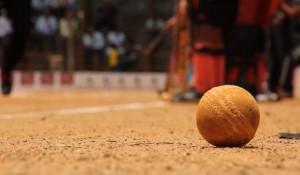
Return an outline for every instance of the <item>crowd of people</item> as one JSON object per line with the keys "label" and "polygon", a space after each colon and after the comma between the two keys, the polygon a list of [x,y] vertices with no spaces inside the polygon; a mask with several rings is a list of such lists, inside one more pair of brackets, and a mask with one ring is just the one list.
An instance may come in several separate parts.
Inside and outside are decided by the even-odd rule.
{"label": "crowd of people", "polygon": [[77,0],[24,0],[20,6],[17,1],[4,0],[0,0],[0,42],[2,53],[1,73],[2,89],[3,94],[9,94],[12,86],[12,71],[23,56],[26,49],[42,52],[45,58],[49,61],[50,55],[55,54],[63,55],[62,68],[70,71],[74,70],[75,60],[82,45],[83,55],[79,57],[83,62],[84,69],[89,70],[131,71],[136,71],[138,68],[138,63],[142,53],[142,46],[137,42],[135,38],[127,38],[119,24],[121,22],[116,20],[118,12],[118,7],[113,0],[108,0],[102,1],[93,16],[94,20],[87,20],[91,24],[81,23],[78,8]]}
{"label": "crowd of people", "polygon": [[[101,69],[113,71],[133,71],[144,70],[141,66],[141,59],[146,59],[145,50],[148,50],[150,55],[158,48],[160,42],[156,42],[157,40],[161,41],[162,37],[161,36],[165,24],[164,20],[154,13],[154,11],[148,12],[143,26],[141,27],[145,35],[137,35],[133,37],[127,37],[125,32],[122,29],[121,25],[117,25],[123,22],[118,19],[119,11],[119,6],[112,0],[104,0],[96,10],[96,22],[93,24],[89,24],[82,36],[84,48],[84,63],[87,67],[87,69],[93,69],[93,66],[100,65]],[[90,67],[87,65],[93,65]]]}
{"label": "crowd of people", "polygon": [[[29,43],[29,48],[46,54],[63,54],[65,67],[67,70],[67,65],[69,60],[74,58],[75,53],[71,55],[68,47],[72,44],[73,52],[78,51],[79,42],[81,42],[83,47],[83,63],[84,69],[91,70],[132,71],[136,71],[137,69],[138,59],[141,53],[141,46],[136,42],[134,38],[126,38],[126,36],[116,19],[118,12],[118,6],[111,0],[104,0],[96,10],[95,22],[90,20],[91,24],[86,24],[81,29],[77,14],[78,10],[77,8],[78,4],[75,0],[30,0],[32,10],[31,15],[31,27]],[[10,17],[7,16],[5,7],[1,7],[0,26],[0,43],[1,45],[5,44],[8,37],[12,31],[12,25]]]}
{"label": "crowd of people", "polygon": [[[75,0],[26,0],[26,5],[29,6],[28,9],[24,15],[24,19],[29,20],[28,25],[24,25],[23,29],[28,31],[26,39],[26,43],[33,47],[35,49],[39,51],[46,51],[45,55],[52,53],[65,52],[64,47],[69,39],[70,38],[75,38],[75,35],[78,35],[79,26],[77,17],[76,16],[77,5]],[[22,17],[15,20],[11,13],[16,14],[15,9],[17,5],[4,0],[1,4],[0,29],[2,32],[0,36],[0,41],[2,46],[5,46],[9,37],[14,31],[14,23]],[[7,10],[8,9],[10,14],[7,14]],[[27,46],[29,45],[26,45],[26,48],[32,48]],[[14,10],[14,12],[10,11]]]}
{"label": "crowd of people", "polygon": [[117,20],[119,10],[117,4],[112,0],[104,0],[96,10],[96,22],[88,26],[82,37],[84,48],[84,63],[87,69],[99,69],[99,66],[94,65],[100,65],[100,70],[121,71],[138,71],[139,62],[142,57],[142,45],[137,42],[135,38],[128,38],[122,28],[120,24],[121,22]]}
{"label": "crowd of people", "polygon": [[[141,47],[136,43],[132,40],[126,40],[126,35],[116,26],[112,27],[106,34],[91,24],[82,36],[84,48],[84,62],[86,66],[92,65],[100,65],[102,70],[119,71],[135,71],[137,67],[138,60],[141,55]],[[88,67],[88,69],[93,69],[93,67]]]}
{"label": "crowd of people", "polygon": [[186,15],[186,19],[190,21],[191,35],[190,54],[191,64],[193,68],[193,83],[188,89],[178,93],[173,96],[173,101],[186,101],[198,99],[210,88],[224,84],[233,84],[238,85],[246,89],[259,101],[276,101],[284,97],[292,97],[293,89],[292,75],[293,69],[299,62],[300,30],[299,26],[300,18],[300,0],[229,0],[225,1],[211,0],[179,0],[179,9],[181,4],[185,5]]}

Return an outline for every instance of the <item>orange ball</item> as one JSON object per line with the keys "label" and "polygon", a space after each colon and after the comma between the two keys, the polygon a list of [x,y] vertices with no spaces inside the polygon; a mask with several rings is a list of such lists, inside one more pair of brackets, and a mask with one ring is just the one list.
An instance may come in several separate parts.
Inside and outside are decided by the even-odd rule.
{"label": "orange ball", "polygon": [[244,146],[254,138],[257,129],[259,124],[260,119],[260,115],[258,106],[256,101],[250,93],[244,89],[240,87],[232,85],[225,85],[213,88],[205,93],[198,104],[196,117],[198,130],[205,140],[214,145],[220,147],[237,147]]}

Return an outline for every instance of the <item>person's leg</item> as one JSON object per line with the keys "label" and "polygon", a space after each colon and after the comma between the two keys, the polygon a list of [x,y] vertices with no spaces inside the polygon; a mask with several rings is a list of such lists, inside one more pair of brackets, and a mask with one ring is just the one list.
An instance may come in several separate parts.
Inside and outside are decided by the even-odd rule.
{"label": "person's leg", "polygon": [[234,59],[236,59],[236,66],[238,67],[239,73],[237,79],[236,85],[240,86],[245,89],[249,91],[251,94],[255,95],[256,93],[256,79],[255,75],[256,67],[256,45],[257,35],[255,26],[249,26],[241,25],[236,27],[236,32],[234,40],[235,40],[235,51],[234,56],[235,55]]}
{"label": "person's leg", "polygon": [[217,55],[213,57],[214,65],[215,68],[214,69],[215,73],[214,78],[215,76],[215,81],[213,85],[216,86],[218,86],[224,84],[225,80],[225,56],[223,55]]}
{"label": "person's leg", "polygon": [[269,70],[268,89],[268,90],[275,93],[277,90],[277,86],[278,88],[280,74],[281,70],[282,59],[282,53],[279,51],[282,50],[281,46],[282,42],[281,44],[280,34],[281,35],[277,28],[274,27],[276,26],[271,26],[269,32],[270,43],[270,47]]}
{"label": "person's leg", "polygon": [[225,62],[224,55],[215,55],[210,52],[203,52],[199,51],[194,53],[192,57],[193,57],[193,88],[192,88],[186,92],[178,94],[173,100],[174,101],[190,101],[199,100],[202,96],[204,94],[210,89],[214,87],[219,86],[224,84],[224,76]]}
{"label": "person's leg", "polygon": [[195,88],[198,93],[203,94],[208,90],[209,90],[210,78],[209,70],[211,69],[210,62],[211,57],[209,54],[201,53],[194,53],[193,56],[194,73],[195,77]]}
{"label": "person's leg", "polygon": [[91,57],[92,53],[91,55],[92,50],[89,48],[84,48],[84,63],[85,69],[90,69],[91,63]]}
{"label": "person's leg", "polygon": [[281,94],[281,95],[289,97],[292,97],[293,89],[293,74],[294,66],[292,62],[293,61],[289,62],[287,70],[287,74],[284,82],[283,83],[283,89],[286,94]]}
{"label": "person's leg", "polygon": [[8,94],[11,92],[12,84],[12,72],[18,62],[23,56],[27,39],[29,32],[30,25],[31,7],[30,0],[21,0],[23,1],[15,0],[5,0],[4,3],[7,10],[8,14],[12,21],[13,31],[10,37],[10,42],[4,49],[3,58],[3,62],[1,75],[2,79],[2,94]]}
{"label": "person's leg", "polygon": [[244,41],[244,33],[243,29],[239,26],[234,26],[229,38],[228,37],[227,45],[225,49],[226,57],[226,83],[231,84],[238,85],[242,75],[240,74],[244,73],[244,70],[241,70],[242,64],[243,66],[244,59],[242,59],[244,50],[244,48],[248,46],[240,43],[247,43],[245,42]]}
{"label": "person's leg", "polygon": [[[298,47],[300,42],[298,38],[299,38],[299,31],[294,29],[293,26],[293,21],[288,18],[287,17],[284,21],[282,32],[281,34],[283,38],[283,43],[282,41],[284,55],[282,59],[282,66],[287,63],[287,68],[286,72],[281,72],[282,75],[286,74],[285,78],[283,75],[281,84],[282,82],[282,90],[286,92],[286,94],[280,94],[283,96],[292,97],[293,87],[293,72],[295,67],[294,56],[293,51]],[[287,59],[289,59],[290,56],[290,60],[288,63]],[[284,68],[281,68],[282,71],[284,71]],[[294,37],[297,36],[298,34],[298,37]]]}

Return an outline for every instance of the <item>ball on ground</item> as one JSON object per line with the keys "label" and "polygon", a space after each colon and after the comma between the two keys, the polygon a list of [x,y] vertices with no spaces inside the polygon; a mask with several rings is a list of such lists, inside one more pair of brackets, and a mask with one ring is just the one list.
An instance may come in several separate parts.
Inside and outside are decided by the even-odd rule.
{"label": "ball on ground", "polygon": [[203,138],[210,143],[218,147],[240,147],[245,145],[253,139],[259,124],[260,119],[260,115],[258,105],[255,99],[249,92],[242,88],[237,86],[231,85],[224,85],[217,87],[213,88],[205,93],[198,104],[196,116],[198,129]]}

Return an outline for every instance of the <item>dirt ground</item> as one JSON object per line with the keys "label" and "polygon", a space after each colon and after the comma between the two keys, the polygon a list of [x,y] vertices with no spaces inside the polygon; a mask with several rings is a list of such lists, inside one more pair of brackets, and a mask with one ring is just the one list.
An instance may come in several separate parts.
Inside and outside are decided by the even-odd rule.
{"label": "dirt ground", "polygon": [[131,174],[176,174],[181,175],[188,174],[229,175],[227,174],[246,175],[270,174],[275,175],[300,175],[300,140],[286,140],[278,138],[278,132],[300,132],[300,99],[284,100],[274,103],[260,103],[261,121],[254,139],[243,148],[216,148],[205,141],[198,132],[195,119],[195,112],[197,103],[173,104],[160,100],[155,92],[131,91],[110,91],[80,90],[82,91],[54,92],[16,92],[10,97],[0,96],[0,175],[56,175]]}

